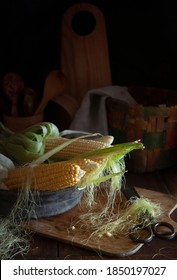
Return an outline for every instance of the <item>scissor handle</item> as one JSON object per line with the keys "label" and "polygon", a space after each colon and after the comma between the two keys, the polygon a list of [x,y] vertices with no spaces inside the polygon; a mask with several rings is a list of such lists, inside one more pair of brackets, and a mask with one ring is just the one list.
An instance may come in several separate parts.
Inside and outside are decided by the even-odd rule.
{"label": "scissor handle", "polygon": [[[129,233],[129,237],[134,241],[138,243],[148,243],[152,240],[153,236],[153,231],[151,227],[152,226],[147,226],[142,228],[142,226],[141,226],[137,224],[138,225],[133,226],[130,231]],[[142,231],[146,233],[146,236],[145,237],[141,237],[142,235]],[[140,231],[140,235],[139,233]]]}
{"label": "scissor handle", "polygon": [[[153,224],[152,225],[152,230],[155,235],[161,238],[170,240],[171,239],[175,237],[175,229],[170,223],[166,222],[158,222]],[[160,227],[165,227],[167,230],[168,231],[160,230]]]}

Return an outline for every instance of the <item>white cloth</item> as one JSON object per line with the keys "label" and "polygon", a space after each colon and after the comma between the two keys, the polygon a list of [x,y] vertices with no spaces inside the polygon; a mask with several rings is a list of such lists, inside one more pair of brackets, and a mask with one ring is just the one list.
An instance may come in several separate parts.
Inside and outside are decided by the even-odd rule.
{"label": "white cloth", "polygon": [[127,87],[115,86],[109,86],[107,87],[99,88],[88,91],[82,102],[80,107],[76,113],[74,118],[70,125],[69,129],[73,130],[77,130],[84,131],[92,133],[100,133],[103,135],[107,135],[108,133],[107,115],[106,110],[106,106],[105,102],[108,97],[116,98],[117,99],[122,100],[130,104],[134,104],[136,103],[128,91]]}

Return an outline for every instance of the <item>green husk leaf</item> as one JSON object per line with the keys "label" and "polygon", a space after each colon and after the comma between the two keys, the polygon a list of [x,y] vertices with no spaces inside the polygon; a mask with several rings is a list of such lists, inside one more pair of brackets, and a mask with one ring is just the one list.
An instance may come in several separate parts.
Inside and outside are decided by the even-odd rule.
{"label": "green husk leaf", "polygon": [[[119,176],[123,174],[122,172],[120,172],[116,173],[110,174],[100,177],[94,179],[94,178],[91,180],[93,185],[95,186],[100,184],[113,178],[114,177]],[[86,184],[84,184],[86,183],[78,184],[80,188],[80,185],[83,185],[84,189],[86,186]]]}
{"label": "green husk leaf", "polygon": [[100,157],[104,157],[104,158],[112,155],[116,155],[117,160],[119,160],[125,156],[127,154],[136,149],[144,149],[144,145],[140,142],[138,141],[134,141],[136,142],[129,142],[120,144],[116,144],[110,147],[108,147],[100,149],[93,151],[80,154],[74,158],[89,158],[91,159]]}
{"label": "green husk leaf", "polygon": [[22,133],[23,134],[25,135],[26,133],[31,132],[41,136],[44,138],[49,137],[59,136],[59,130],[57,126],[50,122],[42,122],[37,124],[36,124],[27,128],[28,129],[23,130]]}
{"label": "green husk leaf", "polygon": [[107,180],[106,174],[107,175],[108,174],[112,177],[111,184],[115,186],[115,191],[120,189],[122,176],[114,176],[114,174],[119,174],[123,175],[125,171],[124,158],[125,155],[135,149],[142,149],[143,147],[142,143],[136,141],[136,142],[127,143],[119,144],[106,148],[104,148],[93,151],[80,154],[78,156],[74,157],[74,159],[83,158],[88,158],[92,160],[100,158],[104,158],[106,160],[101,165],[96,168],[95,169],[91,174],[84,176],[82,180],[80,181],[79,186],[88,186],[88,185],[93,183],[93,181],[95,185],[101,181],[103,182]]}
{"label": "green husk leaf", "polygon": [[[6,144],[7,144],[7,149],[5,144],[5,148],[7,151],[8,153],[8,144],[13,144],[14,146],[16,145],[21,146],[26,150],[33,153],[37,153],[40,152],[41,148],[44,146],[43,142],[43,138],[40,136],[33,137],[31,140],[31,138],[24,135],[20,135],[18,134],[11,137],[9,138]],[[18,155],[17,156],[18,158]]]}
{"label": "green husk leaf", "polygon": [[45,146],[44,140],[46,137],[59,136],[59,131],[57,127],[53,124],[49,122],[44,122],[32,126],[18,133],[9,132],[9,130],[8,129],[6,133],[6,129],[2,124],[1,127],[3,134],[3,139],[1,136],[0,145],[0,151],[4,154],[8,156],[10,158],[17,164],[25,164],[30,162],[38,158],[43,154],[44,154]]}
{"label": "green husk leaf", "polygon": [[29,151],[26,149],[21,145],[11,143],[7,143],[7,145],[8,153],[7,153],[12,160],[17,164],[24,164],[29,163],[43,155],[44,151],[44,147],[42,144],[40,151],[38,148],[36,152]]}

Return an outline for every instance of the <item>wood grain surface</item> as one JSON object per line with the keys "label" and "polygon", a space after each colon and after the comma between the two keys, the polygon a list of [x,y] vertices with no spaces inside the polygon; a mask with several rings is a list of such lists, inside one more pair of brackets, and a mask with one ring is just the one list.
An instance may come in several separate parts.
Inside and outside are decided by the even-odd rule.
{"label": "wood grain surface", "polygon": [[[62,20],[61,45],[61,66],[62,70],[66,76],[67,82],[66,91],[65,89],[66,94],[70,95],[80,102],[81,102],[88,90],[100,87],[107,86],[112,84],[111,78],[108,45],[106,31],[105,21],[104,17],[102,13],[98,8],[91,4],[87,3],[78,3],[69,8],[65,13]],[[91,13],[95,19],[95,27],[91,33],[84,35],[77,34],[74,30],[72,25],[73,19],[76,16],[82,11]],[[84,29],[82,22],[81,21],[80,26]],[[87,21],[86,25],[90,23]]]}
{"label": "wood grain surface", "polygon": [[[85,212],[85,213],[89,210],[85,207],[79,205],[64,214],[55,216],[49,218],[45,218],[37,220],[33,220],[28,224],[28,228],[39,235],[70,244],[74,246],[78,246],[82,248],[89,249],[107,256],[116,257],[123,257],[130,256],[138,251],[142,248],[143,244],[138,244],[131,241],[129,237],[124,236],[112,237],[103,237],[99,239],[91,238],[90,233],[85,231],[80,226],[78,231],[77,229],[77,225],[74,231],[70,225],[74,224],[78,217]],[[152,201],[160,204],[162,209],[163,213],[159,218],[159,221],[166,221],[171,223],[175,228],[177,233],[177,223],[171,219],[171,215],[177,207],[177,199],[171,195],[150,190],[140,188],[136,188],[140,195],[144,197],[148,198]]]}

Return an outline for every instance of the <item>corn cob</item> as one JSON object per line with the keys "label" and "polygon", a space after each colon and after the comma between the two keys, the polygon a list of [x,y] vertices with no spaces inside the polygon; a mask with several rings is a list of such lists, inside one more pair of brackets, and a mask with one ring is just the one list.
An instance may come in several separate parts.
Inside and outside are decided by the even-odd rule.
{"label": "corn cob", "polygon": [[[106,142],[97,140],[79,139],[77,140],[61,150],[52,156],[51,158],[55,159],[66,160],[70,159],[82,153],[92,151],[99,149],[105,148],[111,145]],[[63,137],[50,137],[45,139],[45,152],[47,152],[58,146],[67,141],[68,141],[68,139]],[[110,144],[110,139],[109,142]]]}
{"label": "corn cob", "polygon": [[96,138],[93,140],[105,143],[107,147],[111,145],[113,143],[114,139],[114,137],[110,135],[106,135],[98,138]]}
{"label": "corn cob", "polygon": [[103,171],[105,168],[107,160],[106,158],[100,158],[98,157],[91,160],[92,159],[84,159],[86,158],[80,159],[75,159],[70,161],[80,166],[81,169],[85,171],[85,173],[78,183],[78,186],[84,187],[93,183],[101,176],[103,176]]}
{"label": "corn cob", "polygon": [[8,178],[5,179],[4,183],[8,189],[17,189],[23,187],[28,184],[30,185],[31,189],[42,190],[55,190],[62,189],[76,185],[84,175],[85,171],[80,168],[80,166],[74,163],[66,162],[57,162],[55,163],[47,164],[43,164],[35,166],[31,166],[19,167],[12,169],[8,170]]}
{"label": "corn cob", "polygon": [[82,158],[84,159],[76,159],[69,161],[75,164],[80,166],[81,169],[85,171],[84,177],[85,176],[86,176],[93,171],[100,165],[103,164],[104,160],[97,161],[97,159],[94,159],[94,162],[93,160]]}

